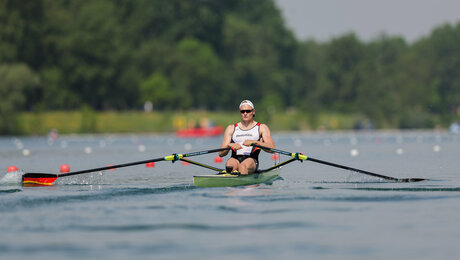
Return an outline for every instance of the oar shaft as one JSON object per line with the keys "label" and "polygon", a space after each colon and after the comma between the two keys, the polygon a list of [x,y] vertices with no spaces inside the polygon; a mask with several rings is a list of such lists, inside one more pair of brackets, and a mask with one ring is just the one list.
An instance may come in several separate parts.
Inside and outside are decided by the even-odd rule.
{"label": "oar shaft", "polygon": [[293,157],[294,158],[300,160],[307,160],[339,168],[356,172],[361,173],[380,178],[393,181],[402,182],[413,182],[424,181],[427,179],[419,178],[396,178],[375,173],[346,166],[317,159],[312,158],[298,153],[292,153],[285,151],[277,149],[267,147],[255,144],[253,144],[253,146],[272,151],[278,153]]}
{"label": "oar shaft", "polygon": [[361,173],[376,177],[382,178],[384,179],[396,181],[399,181],[399,179],[393,177],[382,175],[375,173],[367,171],[354,168],[346,166],[333,163],[317,159],[311,157],[307,157],[307,160],[322,164],[323,164],[339,168],[352,171]]}
{"label": "oar shaft", "polygon": [[222,172],[224,169],[219,168],[215,167],[202,163],[196,162],[191,160],[185,159],[181,158],[183,159],[180,159],[180,160],[188,163],[210,169],[215,171]]}
{"label": "oar shaft", "polygon": [[175,154],[159,158],[140,161],[109,166],[102,167],[72,172],[57,175],[60,177],[70,176],[74,175],[81,174],[92,172],[102,171],[106,170],[119,168],[137,165],[153,162],[164,161],[173,161],[178,160],[182,158],[189,157],[217,152],[230,149],[231,148],[218,148],[220,149],[215,149],[196,152],[194,152],[186,154]]}
{"label": "oar shaft", "polygon": [[165,157],[161,157],[163,158],[159,158],[141,161],[128,163],[121,164],[96,168],[78,171],[61,174],[58,175],[58,177],[72,176],[73,175],[82,174],[92,172],[102,171],[106,170],[119,168],[137,165],[153,162],[164,161],[165,159]]}

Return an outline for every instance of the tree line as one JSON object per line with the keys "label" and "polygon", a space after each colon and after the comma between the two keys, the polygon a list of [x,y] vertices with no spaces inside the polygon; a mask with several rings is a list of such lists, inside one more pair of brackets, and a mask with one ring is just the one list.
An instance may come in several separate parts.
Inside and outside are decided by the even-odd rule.
{"label": "tree line", "polygon": [[252,99],[258,108],[268,111],[292,109],[302,110],[313,117],[316,113],[337,111],[353,114],[361,114],[380,127],[390,126],[407,127],[432,127],[435,122],[447,123],[460,117],[460,23],[440,25],[430,35],[408,44],[403,38],[383,35],[365,43],[352,33],[343,35],[326,42],[311,40],[299,41],[285,25],[279,9],[272,0],[196,0],[190,1],[172,0],[164,1],[136,0],[0,0],[0,92],[3,98],[0,104],[0,133],[15,133],[15,113],[20,111],[74,110],[88,107],[95,110],[128,110],[141,109],[145,101],[152,101],[155,110],[184,110],[189,109],[234,110],[241,99]]}

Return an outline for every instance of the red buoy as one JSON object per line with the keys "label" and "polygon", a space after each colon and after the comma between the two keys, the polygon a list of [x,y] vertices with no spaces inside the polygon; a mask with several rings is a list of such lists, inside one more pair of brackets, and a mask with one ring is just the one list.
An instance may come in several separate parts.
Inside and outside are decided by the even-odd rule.
{"label": "red buoy", "polygon": [[[113,171],[116,169],[114,168],[112,168],[110,169],[107,170]],[[109,167],[113,166],[113,164],[108,164],[110,165],[106,165]]]}
{"label": "red buoy", "polygon": [[274,153],[271,157],[271,159],[275,161],[279,159],[279,157],[277,153]]}
{"label": "red buoy", "polygon": [[18,171],[18,168],[15,166],[10,166],[7,168],[7,172],[13,172]]}
{"label": "red buoy", "polygon": [[150,162],[146,163],[146,165],[147,168],[151,168],[155,167],[155,163],[153,162]]}
{"label": "red buoy", "polygon": [[186,166],[190,164],[191,163],[185,162],[187,161],[182,161],[182,165]]}
{"label": "red buoy", "polygon": [[223,158],[219,156],[217,156],[214,158],[214,162],[217,163],[222,163],[223,162]]}
{"label": "red buoy", "polygon": [[66,173],[70,172],[70,166],[67,164],[62,164],[60,167],[60,172],[62,173]]}

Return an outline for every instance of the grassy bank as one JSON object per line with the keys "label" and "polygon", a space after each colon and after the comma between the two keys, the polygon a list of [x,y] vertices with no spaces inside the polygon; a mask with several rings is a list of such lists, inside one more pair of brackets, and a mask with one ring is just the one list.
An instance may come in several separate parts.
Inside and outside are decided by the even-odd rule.
{"label": "grassy bank", "polygon": [[[238,113],[232,112],[215,112],[199,111],[177,112],[156,112],[146,113],[138,111],[130,112],[98,112],[82,109],[84,110],[65,112],[61,111],[34,113],[27,112],[19,114],[18,118],[21,135],[45,135],[52,129],[57,129],[61,134],[82,133],[174,133],[175,130],[200,125],[204,125],[211,122],[215,124],[225,126],[239,121],[240,117]],[[313,117],[298,111],[289,111],[281,113],[257,113],[256,120],[268,124],[273,131],[303,131],[321,129],[329,130],[346,129],[352,129],[354,125],[361,117],[355,116],[336,114],[324,114]]]}

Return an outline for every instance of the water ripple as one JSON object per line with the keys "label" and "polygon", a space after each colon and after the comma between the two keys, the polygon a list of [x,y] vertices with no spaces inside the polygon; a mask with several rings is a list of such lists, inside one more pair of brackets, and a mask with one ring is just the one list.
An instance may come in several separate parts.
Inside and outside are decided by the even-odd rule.
{"label": "water ripple", "polygon": [[6,190],[0,190],[0,194],[4,194],[13,193],[20,192],[23,190],[19,189],[10,189]]}
{"label": "water ripple", "polygon": [[80,225],[75,225],[71,227],[72,229],[89,231],[93,232],[104,231],[115,231],[122,232],[141,231],[164,230],[186,230],[209,231],[227,231],[250,230],[270,230],[274,229],[299,228],[313,228],[317,225],[305,222],[284,222],[270,223],[248,224],[244,224],[242,222],[238,224],[224,225],[215,225],[196,223],[175,223],[153,224],[124,225],[106,225],[104,226],[100,225],[96,226]]}
{"label": "water ripple", "polygon": [[[184,191],[194,189],[194,187],[189,185],[180,185],[182,186],[177,186],[154,188],[131,188],[113,189],[103,190],[102,192],[96,191],[92,191],[74,195],[62,195],[62,193],[52,196],[30,197],[32,196],[23,197],[0,203],[0,211],[10,211],[16,208],[25,208],[47,205],[54,205],[62,203],[89,201],[98,201],[113,200],[114,198],[136,196],[140,196],[156,194],[161,194]],[[19,192],[23,190],[15,189],[7,193]]]}

